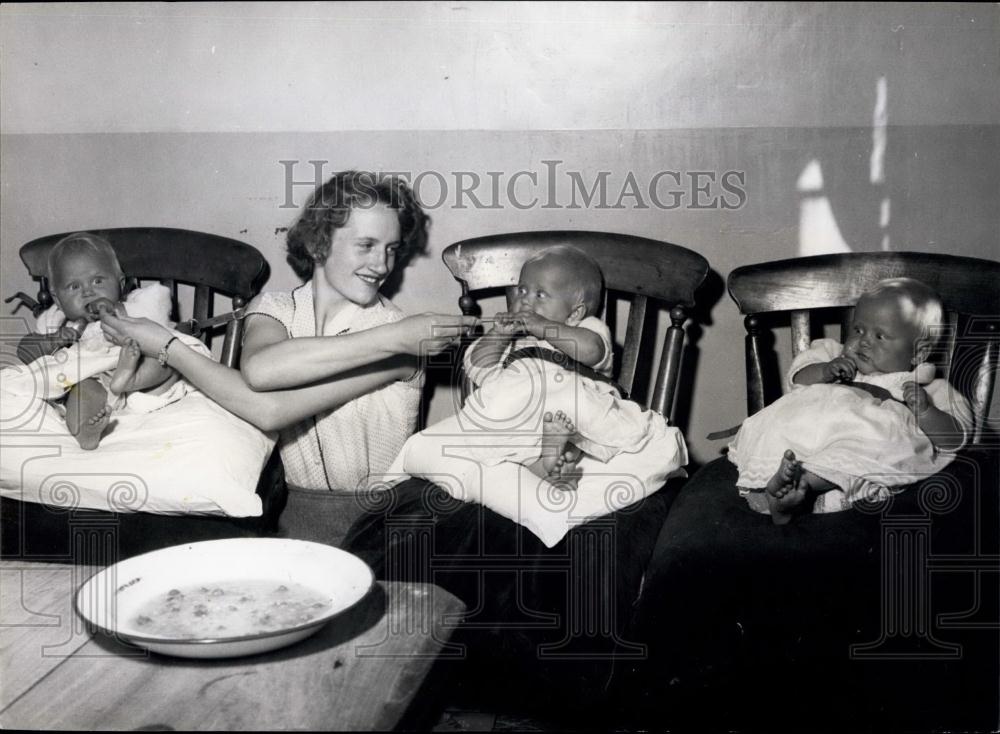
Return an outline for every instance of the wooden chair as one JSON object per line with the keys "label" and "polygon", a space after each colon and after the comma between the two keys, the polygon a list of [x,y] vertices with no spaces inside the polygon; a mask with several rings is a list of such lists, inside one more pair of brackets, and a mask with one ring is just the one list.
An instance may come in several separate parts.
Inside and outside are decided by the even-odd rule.
{"label": "wooden chair", "polygon": [[678,245],[624,234],[578,231],[540,231],[493,235],[464,240],[451,245],[443,252],[443,260],[463,288],[459,304],[464,314],[473,314],[477,305],[473,293],[516,285],[521,266],[530,257],[547,248],[558,245],[571,245],[590,255],[601,266],[607,290],[631,296],[625,342],[617,381],[627,392],[632,393],[642,351],[644,329],[650,299],[663,302],[669,310],[671,324],[667,331],[653,388],[646,406],[670,418],[679,375],[684,332],[682,327],[694,302],[694,293],[708,273],[708,262],[700,255]]}
{"label": "wooden chair", "polygon": [[[770,402],[768,368],[775,365],[764,340],[772,327],[790,325],[794,355],[809,346],[813,321],[846,329],[856,299],[883,278],[909,276],[925,282],[940,294],[948,316],[934,359],[953,385],[971,399],[976,423],[969,445],[943,470],[879,504],[861,503],[843,512],[804,514],[783,527],[750,510],[737,492],[737,468],[724,456],[706,464],[688,480],[671,506],[648,566],[637,634],[650,645],[649,663],[641,674],[641,700],[655,709],[660,701],[671,701],[677,721],[703,724],[718,701],[727,701],[726,711],[710,719],[717,728],[792,728],[822,710],[825,726],[897,729],[980,728],[996,719],[996,636],[983,638],[983,630],[997,630],[997,607],[981,601],[994,598],[997,567],[997,485],[1000,467],[996,435],[984,429],[997,368],[1000,262],[906,251],[828,255],[781,260],[737,268],[728,277],[729,292],[745,317],[748,413],[753,414]],[[760,707],[760,680],[782,680],[783,707]],[[829,691],[837,691],[837,705],[828,707]]]}
{"label": "wooden chair", "polygon": [[[214,295],[219,294],[231,298],[233,311],[243,308],[259,291],[269,274],[268,263],[257,249],[241,241],[206,233],[181,229],[149,227],[87,230],[107,239],[114,248],[128,280],[126,287],[130,289],[138,286],[142,280],[158,280],[171,289],[173,301],[173,319],[180,321],[179,285],[193,286],[193,307],[188,325],[210,318],[213,314]],[[33,279],[39,282],[37,304],[31,308],[36,315],[53,304],[48,280],[47,261],[49,250],[69,232],[37,238],[21,247],[20,255]],[[221,358],[223,364],[234,368],[238,363],[243,325],[241,318],[227,323]],[[206,328],[198,336],[209,344],[212,330]]]}
{"label": "wooden chair", "polygon": [[[120,558],[182,542],[237,536],[253,537],[274,532],[287,495],[279,452],[274,451],[262,474],[257,490],[265,507],[261,518],[234,519],[222,517],[170,516],[141,513],[113,513],[96,510],[63,511],[7,498],[2,500],[3,557],[43,557],[60,561],[73,557],[70,546],[73,526],[114,527]],[[109,240],[127,277],[126,289],[136,287],[144,280],[159,280],[172,291],[173,319],[179,320],[182,286],[193,288],[193,308],[190,317],[178,325],[178,330],[200,331],[199,336],[208,344],[214,328],[194,329],[193,325],[211,317],[216,293],[231,298],[234,311],[243,307],[257,294],[269,275],[269,265],[257,248],[237,240],[201,232],[171,228],[141,227],[85,230]],[[19,253],[32,278],[40,283],[36,304],[23,294],[17,294],[37,315],[53,304],[46,263],[50,249],[70,232],[41,237],[23,245]],[[228,320],[220,361],[233,369],[238,365],[242,339],[243,319]]]}
{"label": "wooden chair", "polygon": [[[532,531],[476,502],[458,502],[430,482],[414,480],[396,486],[394,499],[353,527],[343,547],[365,559],[382,579],[433,582],[463,599],[469,611],[461,626],[463,685],[488,696],[521,701],[540,693],[548,704],[572,700],[574,707],[599,701],[618,658],[632,660],[644,654],[642,646],[621,636],[642,585],[642,572],[674,492],[662,489],[624,509],[573,527],[554,547],[547,547]],[[655,359],[652,347],[655,313],[660,301],[669,312],[669,326],[647,406],[668,416],[678,382],[685,323],[697,289],[708,274],[708,262],[696,253],[674,244],[620,234],[579,231],[546,231],[494,235],[455,242],[444,251],[443,260],[463,289],[459,304],[466,315],[476,311],[476,296],[495,295],[516,284],[521,266],[531,256],[555,245],[573,245],[593,257],[602,268],[607,291],[629,297],[628,322],[617,382],[634,397],[643,379],[643,367]],[[494,671],[501,668],[512,671],[498,687]],[[568,498],[575,493],[556,491]]]}
{"label": "wooden chair", "polygon": [[[789,312],[793,356],[807,348],[811,340],[811,310],[840,308],[840,340],[844,342],[857,298],[881,279],[906,276],[920,280],[936,290],[943,300],[947,318],[940,347],[934,354],[943,376],[964,392],[971,401],[976,422],[972,442],[980,444],[996,377],[998,344],[997,318],[1000,314],[1000,262],[946,255],[903,252],[877,252],[828,255],[782,260],[736,268],[728,278],[729,293],[745,316],[747,393],[748,413],[752,415],[766,405],[764,371],[762,367],[762,331],[765,313]],[[961,366],[976,360],[975,370],[954,370],[958,341],[970,342],[979,355],[962,354]]]}

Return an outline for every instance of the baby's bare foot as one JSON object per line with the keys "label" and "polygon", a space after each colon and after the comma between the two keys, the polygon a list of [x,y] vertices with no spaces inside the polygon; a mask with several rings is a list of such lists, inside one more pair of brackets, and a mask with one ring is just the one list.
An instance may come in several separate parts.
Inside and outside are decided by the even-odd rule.
{"label": "baby's bare foot", "polygon": [[793,451],[786,450],[777,471],[768,482],[764,490],[773,497],[782,497],[796,485],[801,472],[801,463],[797,460]]}
{"label": "baby's bare foot", "polygon": [[545,414],[543,420],[542,458],[545,473],[550,476],[557,475],[557,468],[565,462],[563,457],[572,436],[575,432],[575,428],[567,416],[561,411],[557,411],[554,415],[550,413]]}
{"label": "baby's bare foot", "polygon": [[111,414],[111,410],[109,406],[105,405],[99,411],[82,422],[76,438],[81,448],[85,450],[94,450],[99,446],[102,435],[110,420]]}
{"label": "baby's bare foot", "polygon": [[793,451],[786,450],[779,467],[775,474],[767,484],[765,489],[768,505],[774,524],[787,524],[793,517],[795,509],[799,507],[806,498],[808,487],[803,478],[803,470]]}
{"label": "baby's bare foot", "polygon": [[575,490],[579,482],[581,475],[578,465],[585,452],[571,443],[567,443],[563,451],[557,459],[554,469],[550,475],[550,479],[558,479],[557,483],[560,488]]}
{"label": "baby's bare foot", "polygon": [[[559,484],[574,489],[576,483],[570,481],[569,473],[579,460],[570,441],[575,432],[573,424],[561,410],[555,413],[547,412],[543,417],[541,454],[538,460],[528,467],[533,473],[542,478],[553,479],[560,479]],[[565,479],[561,478],[564,470],[567,475]]]}
{"label": "baby's bare foot", "polygon": [[129,337],[122,344],[118,363],[112,377],[110,384],[110,390],[118,395],[127,391],[142,356],[141,349],[135,340]]}

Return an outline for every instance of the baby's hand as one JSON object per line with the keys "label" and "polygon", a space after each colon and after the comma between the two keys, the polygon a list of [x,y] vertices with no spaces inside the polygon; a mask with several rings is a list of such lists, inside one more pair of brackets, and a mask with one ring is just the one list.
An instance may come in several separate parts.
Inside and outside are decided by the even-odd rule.
{"label": "baby's hand", "polygon": [[915,382],[906,382],[903,386],[903,399],[906,404],[917,417],[921,416],[928,408],[931,404],[929,397],[925,389]]}
{"label": "baby's hand", "polygon": [[525,327],[523,315],[519,313],[503,312],[499,312],[495,315],[493,332],[503,336],[512,336],[525,331]]}
{"label": "baby's hand", "polygon": [[542,339],[546,338],[546,329],[554,325],[553,322],[531,311],[523,311],[516,314],[516,317],[520,319],[523,332],[532,336]]}
{"label": "baby's hand", "polygon": [[823,372],[825,382],[848,382],[852,381],[857,371],[857,367],[853,360],[844,356],[840,356],[826,363]]}
{"label": "baby's hand", "polygon": [[71,345],[80,339],[88,324],[87,319],[67,320],[58,331],[58,335],[64,346]]}
{"label": "baby's hand", "polygon": [[117,311],[115,303],[108,299],[104,298],[100,298],[87,304],[86,309],[88,313],[98,320],[103,313],[122,315]]}

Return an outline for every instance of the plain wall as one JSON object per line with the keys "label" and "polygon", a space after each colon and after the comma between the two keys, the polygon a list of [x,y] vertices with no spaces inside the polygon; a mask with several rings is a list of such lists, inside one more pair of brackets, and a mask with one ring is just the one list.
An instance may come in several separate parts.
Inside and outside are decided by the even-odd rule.
{"label": "plain wall", "polygon": [[[35,237],[65,230],[121,226],[176,226],[241,238],[261,249],[272,265],[266,290],[287,289],[298,282],[283,260],[283,230],[293,221],[282,160],[297,160],[295,180],[312,179],[310,160],[325,160],[324,173],[347,168],[439,173],[449,186],[447,200],[434,208],[430,252],[408,270],[395,300],[407,312],[457,310],[458,287],[440,261],[440,250],[458,239],[505,231],[570,228],[616,231],[667,240],[702,253],[714,269],[692,328],[690,388],[678,405],[695,461],[707,461],[723,447],[704,434],[732,425],[745,415],[742,320],[721,285],[736,266],[822,250],[827,244],[800,237],[803,199],[798,183],[804,169],[820,165],[825,196],[844,244],[854,250],[909,249],[1000,259],[1000,12],[995,5],[575,4],[399,4],[265,5],[2,6],[0,296],[35,290],[17,256],[17,247]],[[691,207],[707,200],[690,192],[690,173],[742,171],[747,201],[737,209]],[[456,201],[455,171],[479,175],[478,199],[490,201],[487,171],[501,172],[500,209],[476,208],[468,197]],[[589,183],[607,170],[608,205],[568,209],[573,193],[569,170]],[[887,118],[882,180],[872,183],[873,119],[883,77]],[[645,188],[658,171],[679,171],[686,186],[661,181],[661,201],[670,189],[684,190],[680,207],[666,211],[651,202]],[[521,178],[514,197],[539,203],[520,210],[507,194],[507,181],[518,171],[535,172],[537,186]],[[430,403],[429,420],[452,412],[451,396],[439,388]],[[439,199],[437,179],[426,174],[419,192],[430,205]],[[645,200],[626,197],[612,209],[630,172]],[[294,186],[291,201],[301,207],[310,187]]]}

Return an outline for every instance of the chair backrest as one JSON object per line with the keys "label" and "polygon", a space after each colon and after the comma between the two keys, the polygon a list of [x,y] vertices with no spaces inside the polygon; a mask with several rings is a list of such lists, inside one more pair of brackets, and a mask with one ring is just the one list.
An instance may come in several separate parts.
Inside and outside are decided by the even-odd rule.
{"label": "chair backrest", "polygon": [[[234,310],[243,307],[257,294],[269,275],[269,266],[261,253],[249,244],[233,239],[201,232],[172,228],[140,227],[87,230],[108,240],[115,250],[128,281],[127,288],[137,287],[142,280],[157,280],[170,288],[173,301],[172,319],[180,321],[179,284],[193,287],[193,308],[190,318],[199,321],[213,316],[214,295],[219,294],[231,298]],[[53,302],[48,280],[47,263],[49,250],[70,232],[38,238],[22,246],[20,255],[33,279],[39,281],[38,312],[48,308]],[[235,367],[238,362],[242,336],[242,319],[227,323],[221,361],[228,366]],[[198,336],[208,343],[212,332],[206,329]]]}
{"label": "chair backrest", "polygon": [[[825,255],[788,259],[741,267],[733,270],[728,279],[729,293],[745,316],[748,414],[753,414],[766,405],[761,360],[762,315],[777,312],[789,313],[793,356],[807,348],[811,339],[811,314],[814,309],[840,308],[841,341],[845,340],[856,300],[884,278],[907,277],[918,279],[937,291],[946,311],[946,322],[935,359],[945,376],[971,399],[975,421],[973,443],[980,443],[996,376],[998,341],[997,318],[1000,313],[1000,262],[947,255],[905,252],[877,252]],[[954,370],[957,345],[964,349],[961,370]]]}
{"label": "chair backrest", "polygon": [[584,251],[598,263],[604,275],[606,289],[631,295],[627,327],[618,380],[625,390],[632,392],[641,350],[649,298],[661,301],[668,307],[671,324],[667,332],[655,380],[655,385],[646,405],[666,416],[671,411],[680,370],[680,360],[684,334],[682,326],[694,301],[694,292],[708,274],[708,262],[699,254],[674,244],[623,234],[580,231],[539,231],[494,235],[464,240],[447,247],[442,259],[463,288],[459,303],[463,313],[472,314],[476,306],[472,292],[516,286],[522,264],[533,255],[555,245],[569,245]]}

